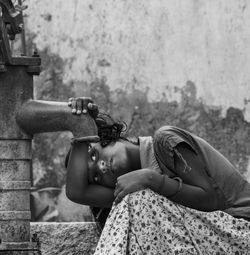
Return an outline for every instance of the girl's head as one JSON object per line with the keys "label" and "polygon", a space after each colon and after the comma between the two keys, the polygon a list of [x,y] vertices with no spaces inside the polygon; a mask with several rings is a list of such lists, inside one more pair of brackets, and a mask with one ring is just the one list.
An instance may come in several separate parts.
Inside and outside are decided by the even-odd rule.
{"label": "girl's head", "polygon": [[[88,174],[90,183],[97,183],[106,186],[110,187],[114,187],[118,177],[130,171],[135,170],[140,168],[140,161],[139,152],[138,139],[130,139],[125,137],[120,134],[126,131],[126,127],[127,127],[125,123],[115,122],[109,115],[103,114],[99,114],[96,119],[96,123],[98,128],[98,135],[100,138],[100,142],[94,143],[89,144],[88,157]],[[66,155],[65,166],[67,167],[70,150],[67,156]]]}

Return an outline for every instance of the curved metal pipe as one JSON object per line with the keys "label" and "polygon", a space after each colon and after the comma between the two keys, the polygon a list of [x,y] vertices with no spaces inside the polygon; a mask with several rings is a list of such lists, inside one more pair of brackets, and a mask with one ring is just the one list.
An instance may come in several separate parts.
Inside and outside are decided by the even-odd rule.
{"label": "curved metal pipe", "polygon": [[71,108],[64,102],[45,101],[39,100],[29,100],[23,104],[21,108],[16,115],[16,120],[19,126],[28,134],[32,135],[36,133],[48,132],[63,131],[71,131],[75,138],[87,136],[97,135],[97,128],[94,120],[89,114],[73,115],[71,112]]}
{"label": "curved metal pipe", "polygon": [[6,8],[6,9],[9,13],[10,14],[15,13],[15,8],[11,0],[0,0],[0,5]]}

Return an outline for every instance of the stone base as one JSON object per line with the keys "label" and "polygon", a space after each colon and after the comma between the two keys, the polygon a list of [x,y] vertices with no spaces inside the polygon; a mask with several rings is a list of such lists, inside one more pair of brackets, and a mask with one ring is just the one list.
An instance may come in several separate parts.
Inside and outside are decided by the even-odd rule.
{"label": "stone base", "polygon": [[0,245],[0,255],[40,255],[41,253],[39,244],[36,242],[2,242]]}
{"label": "stone base", "polygon": [[42,255],[74,255],[78,254],[85,255],[89,255],[93,254],[99,238],[99,234],[98,229],[96,224],[92,222],[57,223],[49,222],[40,222],[36,223],[32,222],[30,227],[31,229],[31,236],[36,233],[41,245],[41,249]]}

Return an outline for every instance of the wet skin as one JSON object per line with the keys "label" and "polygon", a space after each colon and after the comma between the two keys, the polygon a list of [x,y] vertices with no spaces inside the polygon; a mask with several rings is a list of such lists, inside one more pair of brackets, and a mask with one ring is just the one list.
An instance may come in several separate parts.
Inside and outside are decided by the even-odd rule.
{"label": "wet skin", "polygon": [[126,141],[121,140],[103,147],[98,143],[91,143],[89,147],[88,154],[88,175],[89,183],[96,183],[112,188],[114,188],[118,177],[133,170],[140,169],[140,165],[139,146]]}

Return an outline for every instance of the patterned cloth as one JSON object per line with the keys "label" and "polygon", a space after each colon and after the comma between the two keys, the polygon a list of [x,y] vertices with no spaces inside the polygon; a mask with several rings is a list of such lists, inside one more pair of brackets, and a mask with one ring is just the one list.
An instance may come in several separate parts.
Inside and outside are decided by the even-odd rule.
{"label": "patterned cloth", "polygon": [[148,189],[127,195],[118,205],[113,206],[106,223],[94,255],[125,255],[172,254],[200,254],[204,255],[211,254],[218,254],[228,255],[232,254],[245,255],[250,254],[250,222],[241,219],[237,219],[226,213],[218,211],[207,213],[195,210],[179,205],[156,193]]}

